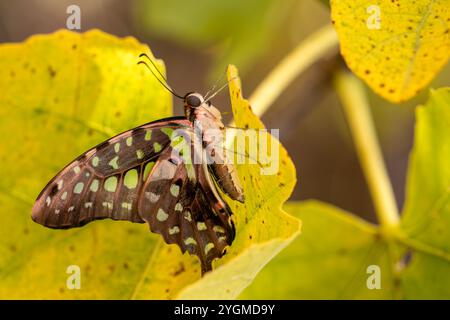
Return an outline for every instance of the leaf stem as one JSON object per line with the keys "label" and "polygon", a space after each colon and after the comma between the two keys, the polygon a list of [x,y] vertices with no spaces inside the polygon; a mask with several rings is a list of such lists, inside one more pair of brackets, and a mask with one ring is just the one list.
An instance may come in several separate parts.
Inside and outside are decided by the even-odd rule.
{"label": "leaf stem", "polygon": [[400,233],[401,234],[398,234],[396,239],[401,243],[409,248],[410,248],[416,251],[433,256],[438,257],[448,262],[450,262],[450,253],[449,253],[444,250],[432,246],[422,242],[409,237]]}
{"label": "leaf stem", "polygon": [[407,235],[402,232],[397,232],[395,239],[402,244],[407,247],[416,251],[436,257],[440,258],[450,263],[450,254],[446,251],[415,239]]}
{"label": "leaf stem", "polygon": [[254,113],[259,117],[263,115],[269,107],[295,78],[312,64],[328,53],[332,49],[338,47],[338,41],[336,33],[331,25],[326,25],[303,41],[278,64],[264,79],[253,92],[249,99]]}
{"label": "leaf stem", "polygon": [[396,228],[399,223],[399,215],[393,191],[386,169],[375,130],[368,100],[361,81],[351,74],[345,71],[341,70],[337,74],[335,80],[335,85],[343,107],[354,141],[359,159],[368,184],[369,190],[373,199],[376,213],[381,225],[384,229],[389,231]]}

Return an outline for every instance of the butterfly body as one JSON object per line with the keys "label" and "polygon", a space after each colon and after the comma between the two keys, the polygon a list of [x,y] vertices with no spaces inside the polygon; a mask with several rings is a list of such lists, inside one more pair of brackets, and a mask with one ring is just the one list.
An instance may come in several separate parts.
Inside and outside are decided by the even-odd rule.
{"label": "butterfly body", "polygon": [[[115,220],[125,220],[138,223],[148,222],[151,231],[162,235],[166,243],[178,245],[183,252],[187,251],[199,257],[203,273],[210,270],[214,259],[222,257],[225,252],[225,248],[231,244],[235,236],[235,228],[231,217],[232,211],[220,195],[218,188],[235,200],[244,202],[244,195],[235,168],[228,160],[225,152],[219,152],[224,141],[218,138],[217,132],[223,132],[224,128],[219,111],[203,99],[200,94],[192,93],[185,96],[185,117],[173,117],[152,122],[120,134],[87,151],[67,166],[50,181],[38,197],[32,211],[32,220],[47,227],[60,229],[78,227],[95,220],[109,218]],[[216,156],[216,162],[207,162],[207,150]],[[200,143],[201,147],[196,144],[197,139]]]}
{"label": "butterfly body", "polygon": [[[219,110],[213,106],[207,103],[203,103],[198,107],[193,109],[185,105],[185,112],[187,116],[201,132],[202,148],[207,149],[209,154],[214,158],[210,162],[209,167],[216,180],[220,181],[220,186],[223,191],[234,200],[244,202],[244,194],[234,165],[228,160],[223,144],[225,127],[221,120],[221,114]],[[194,93],[199,96],[199,99],[202,99],[201,95]]]}

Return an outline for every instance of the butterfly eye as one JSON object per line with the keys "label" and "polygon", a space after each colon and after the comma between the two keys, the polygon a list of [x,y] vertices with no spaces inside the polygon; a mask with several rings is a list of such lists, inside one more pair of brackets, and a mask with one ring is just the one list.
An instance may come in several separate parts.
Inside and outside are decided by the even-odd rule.
{"label": "butterfly eye", "polygon": [[194,108],[199,107],[202,103],[203,102],[201,98],[202,97],[197,94],[191,94],[187,96],[185,101],[187,105]]}

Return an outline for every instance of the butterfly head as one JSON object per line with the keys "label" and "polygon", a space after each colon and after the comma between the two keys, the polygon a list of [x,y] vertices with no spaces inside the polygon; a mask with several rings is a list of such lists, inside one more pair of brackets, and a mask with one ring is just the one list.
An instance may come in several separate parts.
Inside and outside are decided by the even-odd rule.
{"label": "butterfly head", "polygon": [[[186,117],[192,121],[196,120],[201,121],[205,119],[209,119],[212,121],[221,121],[221,114],[219,110],[212,106],[211,102],[209,100],[205,100],[201,94],[194,92],[184,95],[184,105],[185,113]],[[220,122],[219,125],[223,125]]]}
{"label": "butterfly head", "polygon": [[201,94],[193,92],[185,95],[184,100],[185,107],[192,108],[196,108],[201,106],[204,102],[204,98]]}

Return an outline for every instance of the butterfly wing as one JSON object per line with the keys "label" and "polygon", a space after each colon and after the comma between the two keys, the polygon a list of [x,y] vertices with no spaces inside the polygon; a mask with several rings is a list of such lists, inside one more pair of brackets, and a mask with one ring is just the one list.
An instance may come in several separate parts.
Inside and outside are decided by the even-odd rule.
{"label": "butterfly wing", "polygon": [[232,212],[224,200],[220,197],[208,171],[206,163],[195,164],[191,156],[195,151],[193,145],[189,142],[189,155],[183,155],[174,138],[173,130],[180,132],[177,136],[191,136],[193,132],[190,121],[184,118],[171,118],[151,123],[123,133],[108,140],[83,154],[65,168],[50,181],[38,197],[32,211],[33,220],[48,227],[55,228],[68,228],[81,226],[93,220],[109,218],[116,220],[126,220],[139,223],[148,222],[152,232],[161,234],[167,243],[176,243],[181,249],[199,257],[203,273],[212,269],[211,265],[213,260],[224,256],[226,247],[231,244],[235,236],[235,228],[231,218]]}
{"label": "butterfly wing", "polygon": [[161,155],[145,184],[140,198],[139,209],[142,218],[149,223],[151,231],[162,235],[166,243],[179,245],[183,253],[187,251],[193,255],[197,255],[201,262],[202,274],[212,269],[212,261],[225,255],[225,247],[231,244],[235,236],[235,228],[231,218],[232,212],[224,200],[220,197],[205,164],[199,164],[187,163],[186,156],[181,156],[169,146]]}
{"label": "butterfly wing", "polygon": [[108,218],[116,220],[128,220],[134,222],[144,222],[138,212],[138,197],[146,179],[161,153],[170,145],[172,130],[190,127],[191,123],[183,117],[174,117],[149,123],[118,135],[89,150],[66,167],[50,181],[38,197],[32,211],[32,217],[34,221],[51,228],[68,228],[81,226],[93,220]]}

